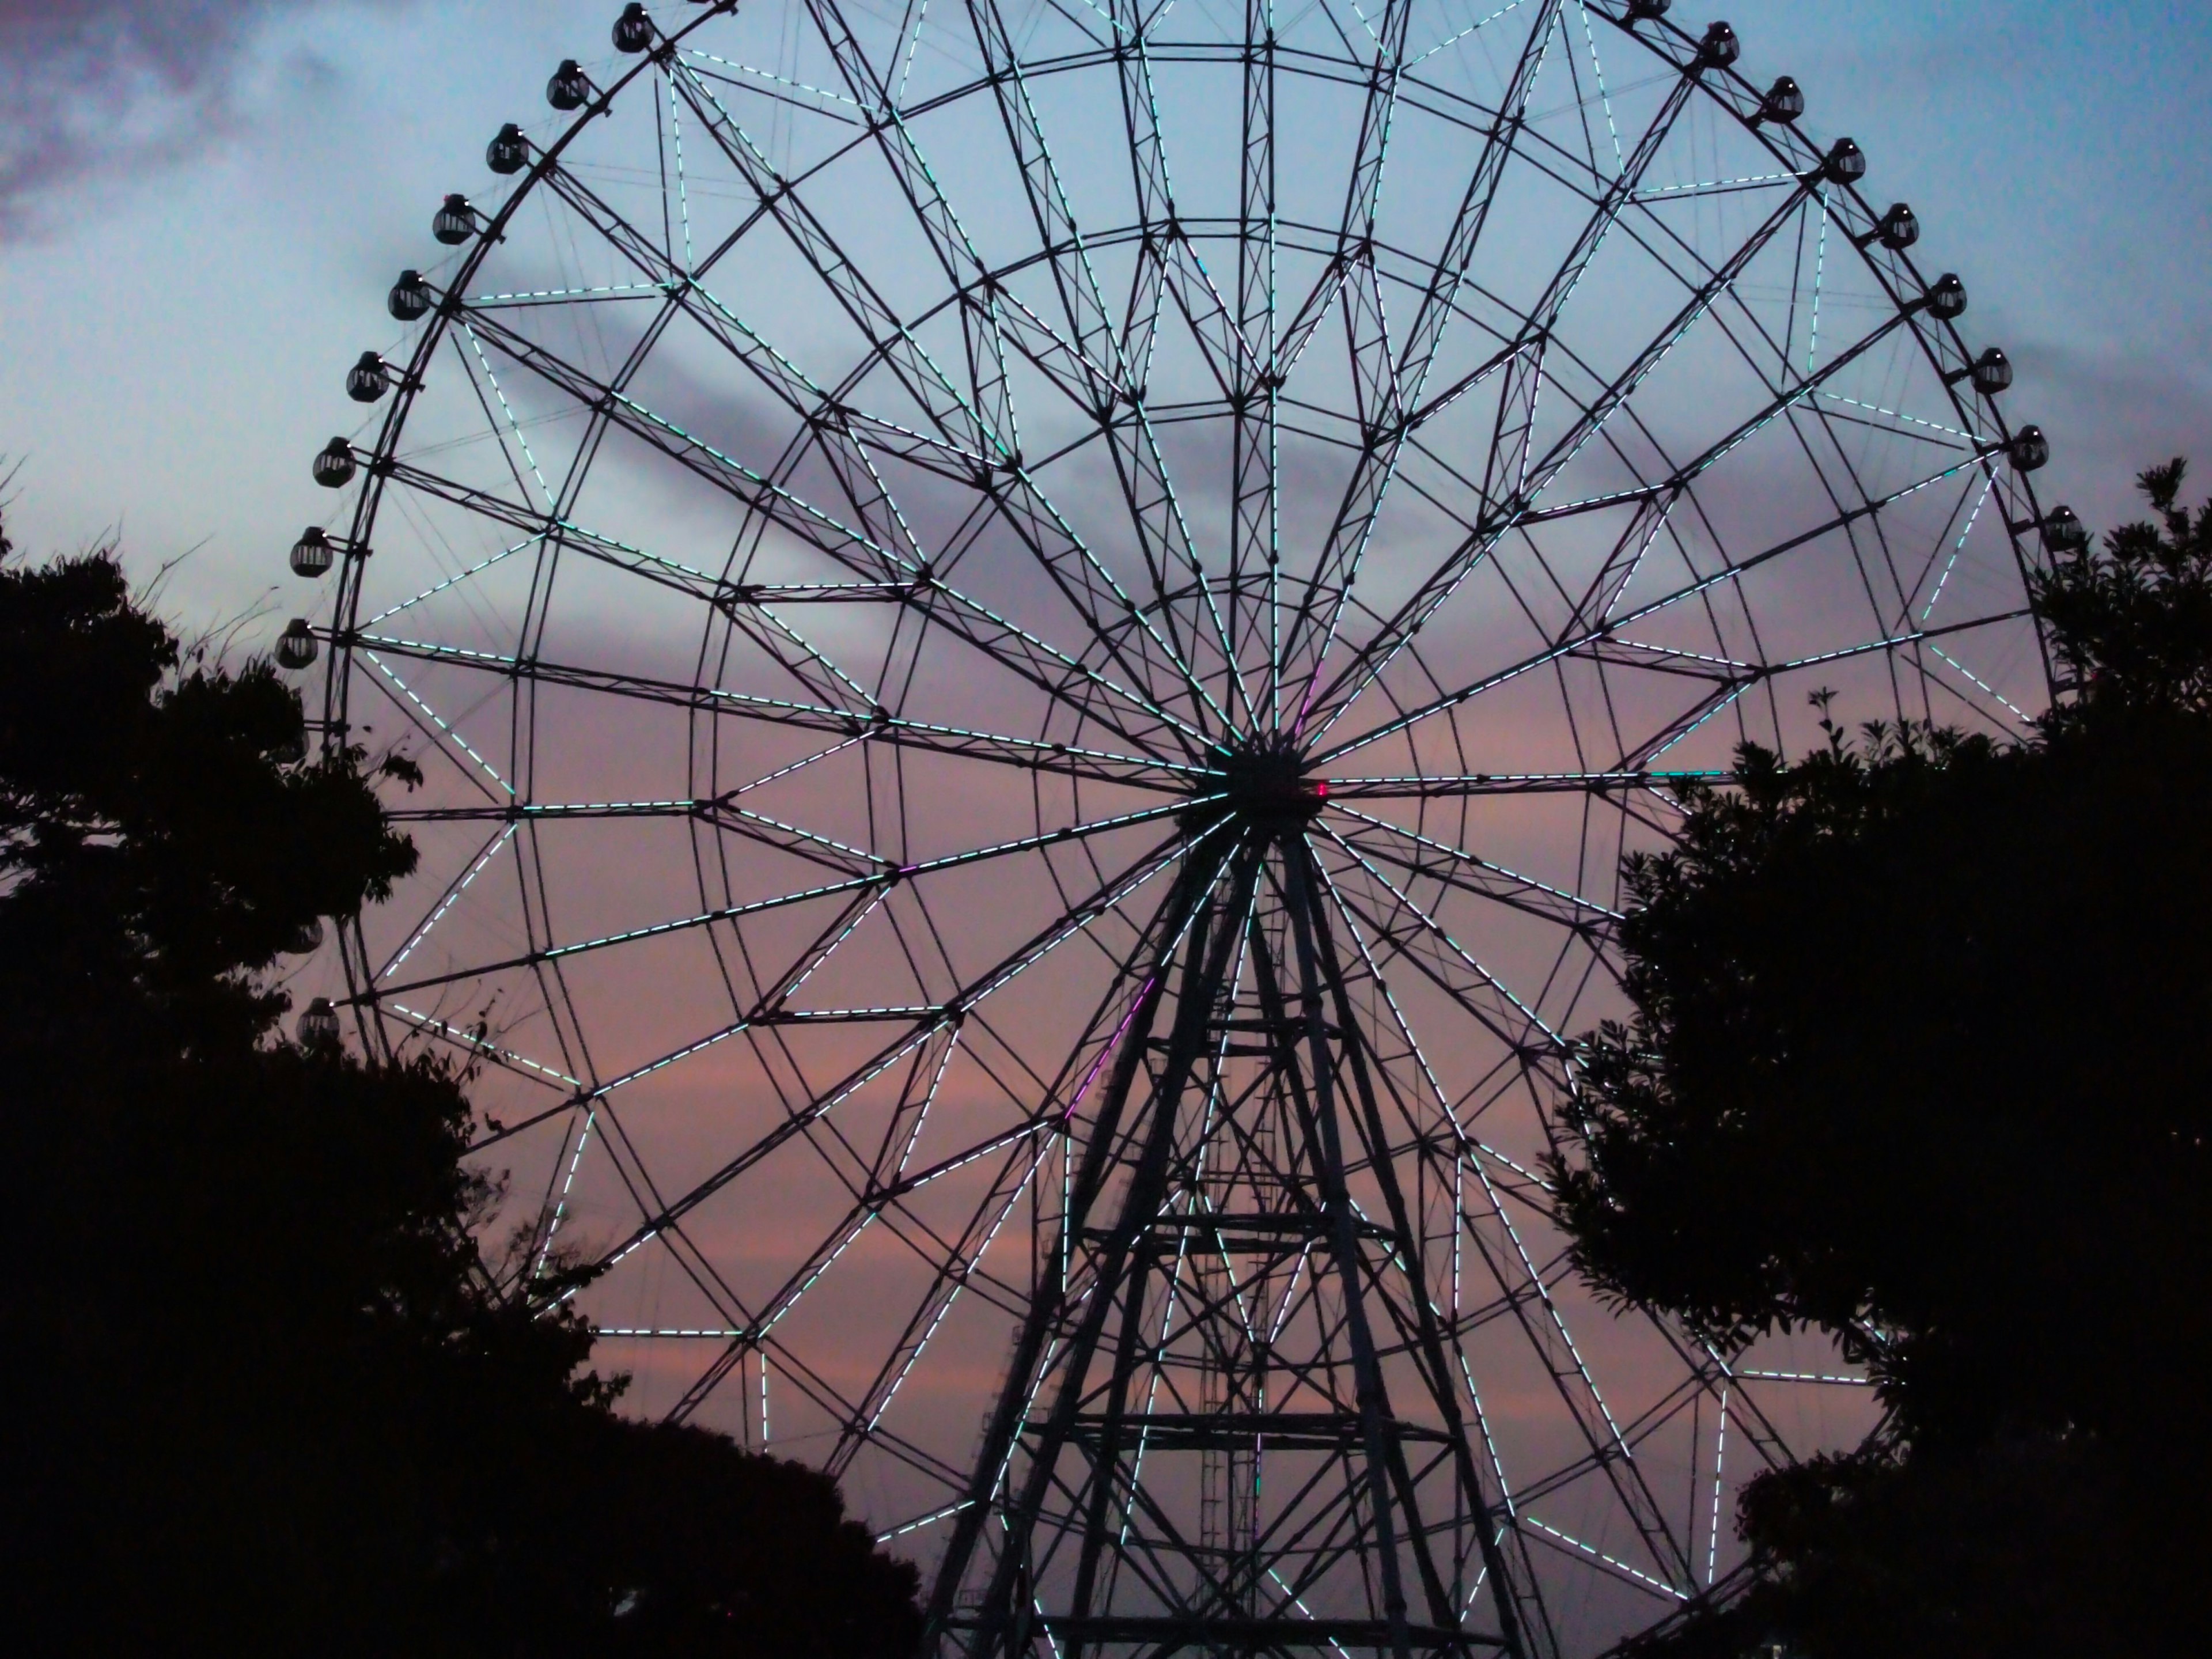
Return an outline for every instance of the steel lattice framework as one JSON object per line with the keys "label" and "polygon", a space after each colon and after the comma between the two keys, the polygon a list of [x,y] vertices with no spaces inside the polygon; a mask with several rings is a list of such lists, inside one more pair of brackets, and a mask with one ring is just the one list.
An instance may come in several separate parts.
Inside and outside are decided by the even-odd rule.
{"label": "steel lattice framework", "polygon": [[821,1465],[924,1571],[933,1654],[1585,1654],[1727,1586],[1726,1495],[1753,1472],[1865,1431],[1866,1398],[1819,1348],[1780,1340],[1730,1356],[1591,1302],[1569,1275],[1540,1170],[1579,1031],[1612,1011],[1621,855],[1666,843],[1685,777],[1723,777],[1740,740],[1800,746],[1816,687],[1859,714],[2014,728],[2048,689],[2023,596],[2043,440],[1996,411],[2010,369],[1958,333],[1965,290],[1914,265],[1912,216],[1863,197],[1857,147],[1809,139],[1796,83],[1746,79],[1727,27],[1679,28],[1662,0],[757,0],[624,11],[608,55],[554,76],[550,122],[502,130],[486,160],[508,183],[438,214],[447,259],[392,290],[404,335],[349,380],[373,425],[317,459],[352,517],[295,568],[337,567],[322,619],[327,740],[406,751],[427,775],[392,805],[424,852],[404,900],[338,930],[347,1001],[372,1048],[448,1043],[481,1066],[482,1158],[507,1171],[518,1287],[596,1266],[584,1300],[642,1405]]}

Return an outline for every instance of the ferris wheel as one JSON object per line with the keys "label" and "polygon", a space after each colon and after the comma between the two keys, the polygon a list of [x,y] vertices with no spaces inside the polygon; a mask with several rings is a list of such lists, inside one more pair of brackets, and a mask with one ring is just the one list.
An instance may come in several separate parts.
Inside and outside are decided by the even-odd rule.
{"label": "ferris wheel", "polygon": [[1716,1353],[1660,1321],[1596,1304],[1569,1273],[1541,1170],[1577,1034],[1615,1011],[1620,858],[1667,842],[1686,779],[1724,779],[1741,741],[1803,748],[1813,711],[2018,730],[2048,692],[2022,574],[2074,522],[2029,489],[2046,443],[2000,412],[2011,368],[1960,332],[1966,288],[1915,264],[1915,216],[1864,193],[1859,147],[1812,138],[1795,81],[1747,74],[1728,25],[1678,27],[1665,0],[674,0],[623,9],[599,58],[559,64],[540,118],[496,127],[483,182],[435,210],[435,248],[390,290],[398,336],[347,376],[368,422],[314,459],[348,508],[293,550],[322,604],[283,643],[293,667],[322,659],[325,740],[408,754],[425,780],[391,800],[422,863],[395,902],[337,929],[347,1015],[373,1052],[428,1042],[468,1055],[523,1283],[570,1286],[642,1410],[701,1421],[836,1474],[856,1510],[921,1567],[933,1654],[1589,1654],[1727,1588],[1732,1493],[1756,1472],[1867,1432],[1869,1394],[1808,1340]]}

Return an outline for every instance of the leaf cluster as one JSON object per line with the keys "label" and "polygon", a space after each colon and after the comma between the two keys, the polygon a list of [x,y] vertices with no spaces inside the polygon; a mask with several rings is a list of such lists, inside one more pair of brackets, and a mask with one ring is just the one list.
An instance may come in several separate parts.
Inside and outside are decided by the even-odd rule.
{"label": "leaf cluster", "polygon": [[[2033,580],[2033,598],[2072,691],[2014,744],[1909,723],[1845,732],[1825,716],[1826,744],[1796,760],[1746,745],[1729,787],[1690,790],[1677,844],[1626,863],[1630,911],[1620,929],[1631,1017],[1587,1035],[1551,1171],[1577,1265],[1607,1296],[1674,1315],[1725,1352],[1779,1328],[1820,1328],[1872,1370],[1888,1412],[1885,1439],[1866,1455],[1754,1482],[1741,1511],[1758,1586],[1741,1614],[1679,1637],[1748,1652],[1753,1623],[1811,1654],[1866,1652],[1880,1621],[1919,1612],[1954,1652],[2067,1651],[2053,1635],[2008,1649],[1999,1576],[2014,1572],[2022,1608],[2044,1551],[2022,1514],[1991,1518],[1977,1492],[2008,1490],[2105,1516],[2091,1609],[2112,1628],[2165,1629],[2158,1601],[2132,1563],[2174,1560],[2175,1537],[2212,1542],[2203,1528],[2158,1527],[2212,1477],[2212,1437],[2195,1406],[2212,1345],[2212,965],[2202,944],[2212,929],[2212,508],[2181,509],[2179,461],[2142,477],[2155,515],[2061,559]],[[1985,1563],[1929,1540],[1987,1522]]]}
{"label": "leaf cluster", "polygon": [[2136,482],[2155,517],[2122,525],[2102,538],[2059,559],[2031,578],[2031,598],[2045,623],[2062,675],[2075,689],[2075,696],[2052,708],[2043,726],[2054,736],[2102,721],[2160,713],[2203,712],[2212,706],[2212,501],[2191,511],[2179,503],[2187,465],[2182,457],[2140,473]]}
{"label": "leaf cluster", "polygon": [[902,1656],[918,1632],[913,1569],[883,1556],[819,1474],[744,1452],[723,1436],[617,1416],[623,1381],[591,1371],[589,1323],[480,1254],[477,1237],[501,1196],[497,1179],[468,1152],[476,1128],[460,1073],[427,1055],[387,1063],[283,1043],[275,1028],[288,1000],[274,974],[303,925],[375,902],[414,866],[415,850],[385,819],[358,749],[308,753],[299,698],[261,662],[234,668],[189,652],[132,597],[116,559],[106,552],[30,568],[0,562],[0,1070],[7,1159],[0,1161],[0,1321],[13,1341],[12,1402],[0,1421],[0,1559],[7,1564],[10,1650],[36,1654],[246,1652],[532,1656]]}
{"label": "leaf cluster", "polygon": [[[247,987],[307,925],[384,897],[416,863],[412,845],[392,830],[359,775],[364,756],[356,748],[308,756],[300,697],[262,660],[233,672],[204,661],[187,662],[170,630],[134,604],[118,561],[102,551],[34,568],[0,564],[0,880],[18,896],[21,926],[42,910],[58,970],[86,975],[124,969],[122,957],[100,966],[71,959],[95,941],[127,955],[132,984],[176,1019],[217,1018],[210,1000],[238,1002],[237,1014],[265,1030],[283,1003]],[[72,925],[68,911],[91,909],[117,924],[96,934]]]}

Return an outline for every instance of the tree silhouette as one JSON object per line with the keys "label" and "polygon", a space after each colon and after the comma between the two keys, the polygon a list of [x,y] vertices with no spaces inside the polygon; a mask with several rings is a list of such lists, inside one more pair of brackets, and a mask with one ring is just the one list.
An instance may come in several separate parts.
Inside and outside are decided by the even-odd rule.
{"label": "tree silhouette", "polygon": [[233,672],[179,641],[134,599],[111,550],[27,568],[0,542],[0,1111],[8,1154],[0,1163],[0,1324],[10,1334],[9,1401],[0,1426],[9,1649],[26,1653],[903,1656],[915,1638],[914,1571],[879,1553],[823,1475],[744,1452],[722,1436],[617,1416],[621,1382],[586,1370],[593,1336],[580,1317],[524,1298],[474,1240],[496,1187],[465,1158],[472,1127],[463,1076],[428,1057],[391,1066],[282,1042],[271,970],[318,917],[349,915],[413,868],[413,848],[387,825],[357,750],[308,757],[299,699],[261,662]]}
{"label": "tree silhouette", "polygon": [[2211,1528],[2202,1516],[2212,1446],[2198,1402],[2212,1347],[2212,510],[2180,508],[2179,459],[2140,477],[2156,516],[2063,556],[2032,587],[2069,693],[2015,744],[1907,723],[1842,731],[1795,763],[1747,744],[1732,787],[1692,790],[1680,847],[1628,861],[1632,909],[1621,930],[1632,1018],[1584,1039],[1581,1091],[1559,1111],[1563,1151],[1552,1167],[1578,1267],[1615,1299],[1671,1311],[1724,1349],[1781,1328],[1824,1328],[1877,1380],[1888,1418],[1875,1449],[1754,1482],[1741,1507],[1756,1588],[1733,1613],[1691,1619],[1661,1644],[1686,1652],[2012,1654],[2174,1647]]}

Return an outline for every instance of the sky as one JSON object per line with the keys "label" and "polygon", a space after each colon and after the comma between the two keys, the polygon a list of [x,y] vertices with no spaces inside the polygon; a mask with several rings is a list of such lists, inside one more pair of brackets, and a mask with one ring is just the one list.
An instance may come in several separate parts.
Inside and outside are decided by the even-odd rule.
{"label": "sky", "polygon": [[[0,0],[0,456],[16,471],[7,509],[13,538],[29,551],[66,551],[116,536],[142,576],[179,558],[162,603],[188,628],[263,612],[245,637],[267,643],[302,594],[283,554],[300,528],[351,498],[317,489],[308,459],[333,433],[356,431],[364,411],[345,399],[345,368],[366,349],[392,349],[384,298],[396,272],[436,268],[428,220],[448,191],[481,190],[484,141],[504,121],[544,121],[544,83],[562,56],[606,55],[615,0]],[[1864,148],[1875,202],[1909,201],[1924,228],[1913,257],[1925,272],[1956,270],[1973,297],[1966,328],[1973,346],[2002,345],[2017,367],[2007,417],[2050,434],[2055,458],[2035,482],[2094,526],[2130,511],[2130,477],[2179,453],[2199,455],[2212,482],[2212,312],[2203,278],[2212,200],[2212,7],[2135,0],[1717,0],[1744,43],[1740,70],[1759,85],[1784,72],[1802,83],[1808,129]],[[657,925],[695,907],[690,861],[660,856],[659,828],[625,825],[641,839],[593,839],[589,864],[555,869],[562,939],[629,941],[563,969],[643,1058],[679,1047],[723,1017],[700,934]],[[526,783],[542,800],[657,801],[690,777],[689,729],[663,752],[578,716]],[[623,1096],[629,1129],[667,1137],[678,1163],[714,1108],[766,1090],[740,1076],[737,1044],[665,1070],[656,1060]],[[872,803],[826,765],[791,784],[788,817],[872,847],[873,824],[824,817],[834,789],[843,804]],[[981,792],[940,791],[947,846],[1009,845],[985,832],[1012,808]],[[949,911],[1010,928],[1025,925],[1014,890],[980,866]],[[757,1212],[731,1219],[733,1274],[791,1267]],[[513,920],[483,896],[520,863],[518,850],[445,922],[434,948],[468,951],[478,903],[487,928]],[[860,1252],[866,1268],[830,1281],[866,1296],[859,1316],[827,1293],[808,1305],[836,1325],[867,1315],[891,1271]],[[422,830],[438,880],[493,857]],[[823,975],[809,994],[852,1006],[914,1001]],[[1547,831],[1544,848],[1504,843],[1517,868],[1579,855],[1581,844]],[[975,1414],[972,1379],[948,1398],[946,1433],[964,1446]],[[1534,714],[1497,720],[1483,735],[1533,742],[1558,736]],[[680,541],[686,505],[672,492],[651,501],[652,529]],[[447,624],[527,562],[457,592]],[[380,581],[410,569],[392,542],[374,565]],[[1075,1005],[1042,975],[1038,1030],[1054,1030],[1043,1000]],[[897,1496],[862,1489],[857,1500],[879,1520]],[[1676,0],[1675,20],[1696,28],[1703,0]],[[663,1323],[647,1283],[635,1322]],[[382,924],[405,936],[408,914],[395,902]],[[773,312],[779,295],[756,290],[743,303]]]}
{"label": "sky", "polygon": [[[481,144],[501,119],[540,114],[542,77],[562,55],[601,56],[611,5],[559,0],[83,0],[69,7],[0,0],[0,453],[19,469],[9,511],[14,538],[30,550],[67,550],[115,532],[141,572],[190,552],[168,589],[183,616],[208,622],[281,599],[283,548],[326,503],[307,477],[306,458],[352,417],[339,381],[359,349],[389,335],[380,300],[395,270],[429,254],[425,222],[445,191],[478,176]],[[2103,526],[2129,509],[2129,477],[2152,459],[2194,452],[2212,477],[2212,7],[2172,0],[1711,0],[1738,27],[1747,74],[1793,73],[1807,89],[1808,125],[1857,137],[1871,160],[1866,189],[1908,198],[1922,217],[1925,263],[1967,279],[1978,337],[2005,346],[2020,371],[2008,407],[2051,434],[2047,493]]]}

